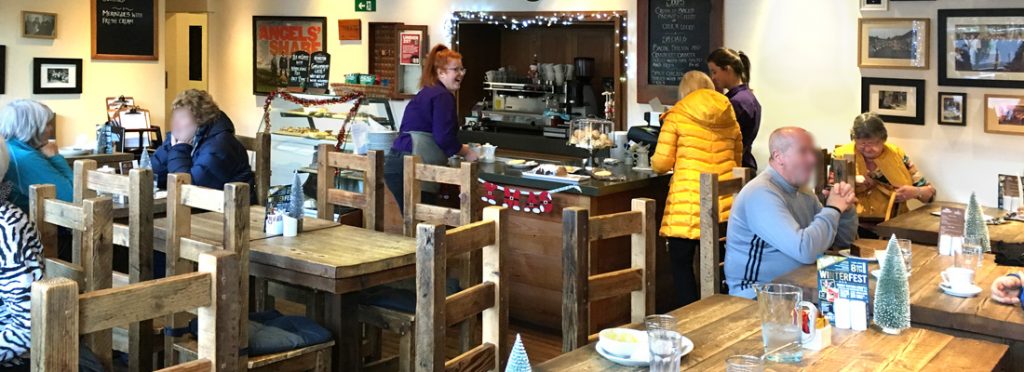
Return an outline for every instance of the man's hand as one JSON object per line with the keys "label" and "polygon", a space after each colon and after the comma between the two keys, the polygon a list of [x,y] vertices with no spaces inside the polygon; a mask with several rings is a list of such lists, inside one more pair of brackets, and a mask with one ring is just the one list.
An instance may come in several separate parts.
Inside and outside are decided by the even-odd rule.
{"label": "man's hand", "polygon": [[991,288],[991,297],[993,300],[1004,304],[1019,305],[1020,301],[1019,297],[1020,295],[1022,284],[1019,278],[1011,276],[1002,276],[993,281]]}
{"label": "man's hand", "polygon": [[45,157],[49,158],[54,156],[59,153],[59,148],[55,142],[48,142],[38,149],[42,152]]}
{"label": "man's hand", "polygon": [[914,186],[908,185],[904,185],[893,191],[896,193],[896,202],[904,202],[909,200],[916,199],[922,194],[919,188]]}
{"label": "man's hand", "polygon": [[844,182],[838,182],[832,187],[827,196],[826,205],[836,208],[842,213],[855,204],[857,200],[852,186]]}

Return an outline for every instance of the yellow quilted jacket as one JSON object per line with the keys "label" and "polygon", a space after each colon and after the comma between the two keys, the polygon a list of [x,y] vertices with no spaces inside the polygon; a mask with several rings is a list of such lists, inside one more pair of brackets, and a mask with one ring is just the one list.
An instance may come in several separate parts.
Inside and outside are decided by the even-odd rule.
{"label": "yellow quilted jacket", "polygon": [[[652,161],[653,170],[662,173],[674,170],[666,203],[666,207],[660,232],[660,236],[690,239],[700,239],[700,220],[699,181],[701,173],[718,173],[724,177],[731,177],[732,169],[739,166],[743,152],[742,137],[731,103],[724,95],[709,89],[693,91],[673,106],[666,114]],[[720,200],[721,216],[723,221],[727,220],[733,197]]]}

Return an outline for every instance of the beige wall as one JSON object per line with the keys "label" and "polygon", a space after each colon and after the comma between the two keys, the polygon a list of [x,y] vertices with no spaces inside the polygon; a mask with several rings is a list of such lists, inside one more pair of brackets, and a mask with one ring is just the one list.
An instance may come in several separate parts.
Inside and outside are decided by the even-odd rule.
{"label": "beige wall", "polygon": [[[58,115],[58,143],[62,146],[74,144],[77,137],[84,136],[91,141],[95,140],[95,125],[105,121],[104,100],[107,96],[127,95],[134,96],[137,103],[152,110],[152,120],[156,125],[164,122],[164,60],[142,62],[91,60],[90,0],[4,0],[0,5],[0,45],[7,45],[6,94],[0,96],[0,105],[15,99],[29,98],[41,101],[51,107]],[[83,62],[83,94],[32,95],[32,60],[37,57],[56,58],[81,58]],[[56,40],[21,38],[21,23],[20,18],[22,10],[58,13],[57,36]],[[159,12],[160,35],[159,40],[163,41],[163,0]],[[159,48],[162,57],[164,45],[161,41]]]}

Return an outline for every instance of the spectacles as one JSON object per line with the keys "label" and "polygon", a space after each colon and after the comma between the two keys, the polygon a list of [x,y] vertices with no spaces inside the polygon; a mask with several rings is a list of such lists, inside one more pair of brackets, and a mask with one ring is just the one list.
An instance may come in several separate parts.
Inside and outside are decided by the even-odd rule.
{"label": "spectacles", "polygon": [[463,67],[458,67],[456,68],[445,68],[444,70],[448,71],[452,71],[460,73],[464,73],[463,74],[467,72],[467,69]]}

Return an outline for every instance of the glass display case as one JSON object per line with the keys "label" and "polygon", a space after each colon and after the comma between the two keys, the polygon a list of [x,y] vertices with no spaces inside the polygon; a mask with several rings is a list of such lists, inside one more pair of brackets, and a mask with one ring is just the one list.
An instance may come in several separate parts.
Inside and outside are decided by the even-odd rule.
{"label": "glass display case", "polygon": [[610,137],[612,132],[614,123],[612,121],[601,119],[581,118],[570,121],[568,145],[587,150],[589,154],[589,157],[586,169],[594,173],[600,170],[599,164],[594,157],[596,151],[607,149],[612,147],[613,143]]}

